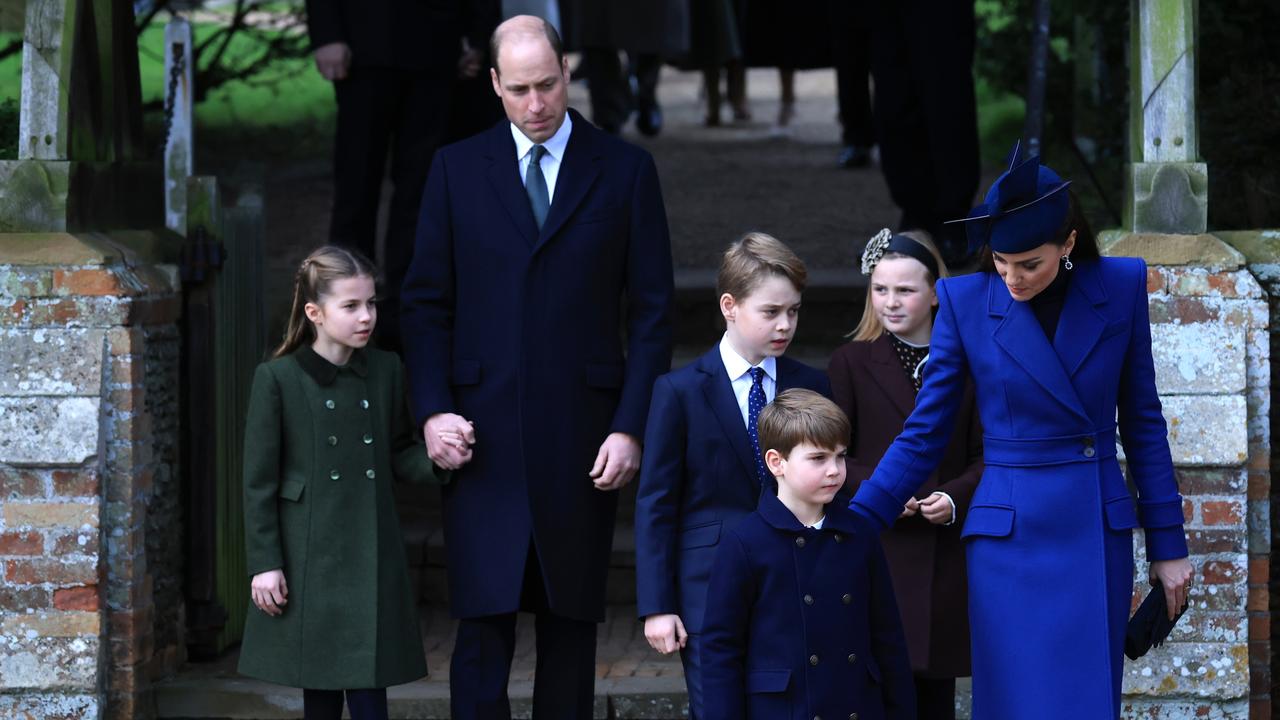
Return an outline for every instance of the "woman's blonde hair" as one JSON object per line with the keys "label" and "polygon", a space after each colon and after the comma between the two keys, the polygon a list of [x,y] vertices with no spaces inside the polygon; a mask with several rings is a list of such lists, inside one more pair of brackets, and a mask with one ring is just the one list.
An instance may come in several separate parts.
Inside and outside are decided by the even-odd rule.
{"label": "woman's blonde hair", "polygon": [[376,270],[372,262],[356,251],[336,246],[322,246],[311,253],[302,261],[295,275],[292,304],[282,343],[272,353],[272,358],[278,358],[293,352],[303,345],[315,341],[315,331],[305,312],[305,306],[309,303],[320,303],[322,297],[328,293],[332,283],[338,280],[362,276],[376,278]]}
{"label": "woman's blonde hair", "polygon": [[[858,325],[848,336],[854,341],[871,341],[877,339],[884,333],[885,329],[873,308],[872,299],[873,287],[869,279],[867,289],[863,315]],[[949,277],[949,272],[941,255],[928,232],[921,230],[909,230],[896,233],[896,235],[908,237],[923,246],[936,260],[940,278]],[[886,252],[879,261],[898,258],[910,258],[906,254],[895,252]],[[932,273],[926,266],[925,273],[931,287],[935,285],[939,277],[932,277]]]}

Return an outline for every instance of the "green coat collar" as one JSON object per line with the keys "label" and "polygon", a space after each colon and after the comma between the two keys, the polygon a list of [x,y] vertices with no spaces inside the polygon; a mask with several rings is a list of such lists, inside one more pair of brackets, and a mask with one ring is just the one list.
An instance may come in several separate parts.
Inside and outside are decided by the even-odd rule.
{"label": "green coat collar", "polygon": [[367,377],[367,360],[365,352],[361,349],[356,349],[345,366],[335,365],[319,355],[307,344],[295,351],[294,356],[300,367],[320,385],[327,386],[333,383],[339,372],[345,367],[361,377]]}

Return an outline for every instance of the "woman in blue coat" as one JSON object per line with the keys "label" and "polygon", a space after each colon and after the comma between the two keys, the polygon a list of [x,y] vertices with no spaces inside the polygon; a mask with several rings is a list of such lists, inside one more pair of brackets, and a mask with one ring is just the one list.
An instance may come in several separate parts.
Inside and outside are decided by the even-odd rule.
{"label": "woman in blue coat", "polygon": [[[1021,163],[1016,158],[967,220],[971,246],[989,245],[982,272],[937,282],[939,303],[926,377],[913,414],[870,478],[862,484],[850,505],[887,527],[942,458],[969,375],[973,377],[984,434],[985,472],[973,497],[962,532],[968,568],[975,720],[1113,718],[1119,715],[1123,642],[1133,586],[1132,529],[1143,527],[1152,576],[1158,580],[1173,611],[1184,606],[1192,572],[1182,525],[1183,515],[1154,378],[1144,262],[1139,259],[1099,257],[1093,236],[1061,178],[1034,158]],[[1136,505],[1116,459],[1117,429],[1137,493]]]}

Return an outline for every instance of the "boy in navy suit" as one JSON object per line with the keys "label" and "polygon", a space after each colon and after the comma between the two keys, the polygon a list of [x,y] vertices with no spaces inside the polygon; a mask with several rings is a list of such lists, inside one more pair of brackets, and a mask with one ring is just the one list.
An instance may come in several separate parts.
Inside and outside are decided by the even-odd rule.
{"label": "boy in navy suit", "polygon": [[709,720],[843,718],[863,720],[914,720],[916,713],[911,666],[885,559],[874,527],[833,499],[845,480],[845,451],[850,432],[849,420],[835,404],[814,392],[796,389],[783,392],[759,416],[759,436],[768,470],[777,478],[777,495],[762,493],[757,510],[728,532],[717,552],[707,594],[702,653],[705,718]]}
{"label": "boy in navy suit", "polygon": [[638,615],[645,621],[645,633],[650,645],[664,655],[679,650],[684,667],[692,720],[702,719],[701,638],[707,584],[720,533],[754,510],[763,487],[772,495],[773,477],[764,466],[755,427],[758,414],[777,392],[796,386],[831,395],[826,374],[782,356],[794,336],[807,275],[803,262],[783,243],[763,233],[750,233],[731,245],[724,254],[718,278],[719,306],[727,326],[722,340],[696,362],[660,377],[655,383],[645,437],[636,509]]}

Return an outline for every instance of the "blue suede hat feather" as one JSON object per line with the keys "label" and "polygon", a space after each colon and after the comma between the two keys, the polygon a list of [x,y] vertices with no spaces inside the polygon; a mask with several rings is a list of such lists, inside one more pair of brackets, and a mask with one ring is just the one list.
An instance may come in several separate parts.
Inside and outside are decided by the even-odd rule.
{"label": "blue suede hat feather", "polygon": [[984,203],[974,208],[966,218],[950,221],[965,223],[970,253],[976,252],[986,244],[999,253],[1022,253],[1059,239],[1055,236],[1063,226],[1069,212],[1069,195],[1063,191],[1071,184],[1051,169],[1042,165],[1039,156],[1023,159],[1019,143],[1011,151],[1008,170],[997,178],[985,196]]}

